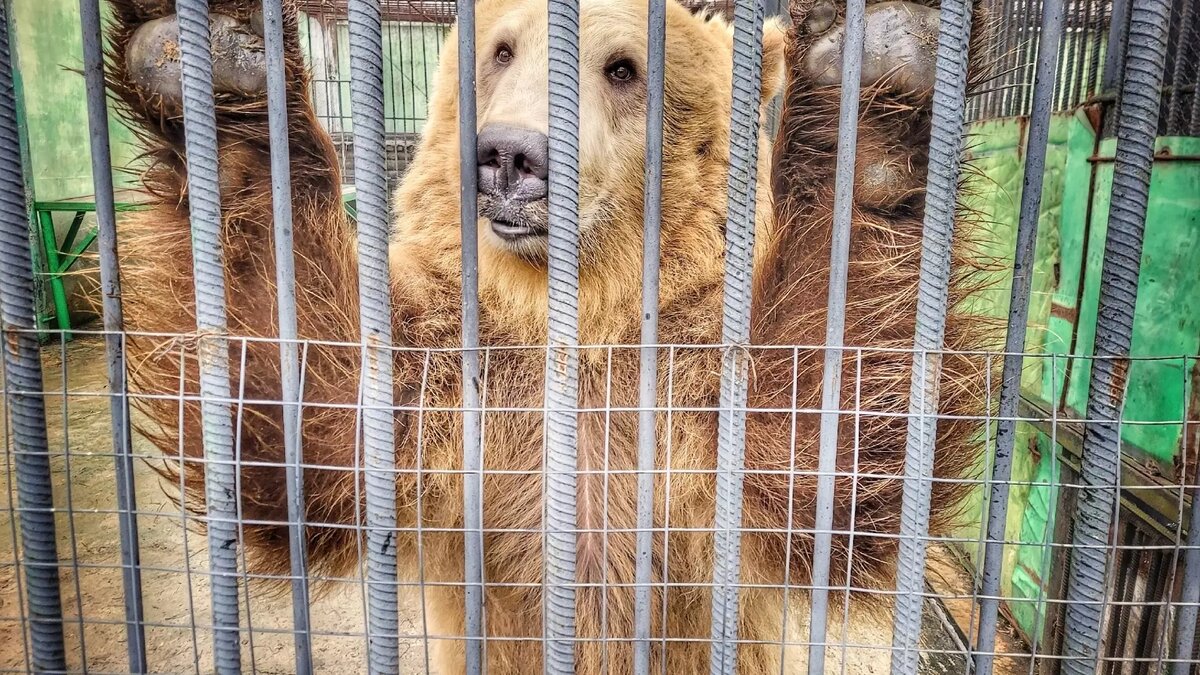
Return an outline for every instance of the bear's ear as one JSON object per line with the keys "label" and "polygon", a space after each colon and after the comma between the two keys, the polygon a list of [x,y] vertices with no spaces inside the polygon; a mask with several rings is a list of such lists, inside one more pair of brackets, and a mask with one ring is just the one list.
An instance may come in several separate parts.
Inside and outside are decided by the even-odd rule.
{"label": "bear's ear", "polygon": [[766,104],[779,94],[785,84],[785,60],[787,31],[780,17],[771,17],[763,25],[762,90],[762,103]]}

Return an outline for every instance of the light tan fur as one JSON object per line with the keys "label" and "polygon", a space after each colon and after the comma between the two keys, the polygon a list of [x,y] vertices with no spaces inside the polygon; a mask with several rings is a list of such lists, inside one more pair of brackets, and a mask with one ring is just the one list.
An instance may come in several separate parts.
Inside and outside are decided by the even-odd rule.
{"label": "light tan fur", "polygon": [[[748,424],[741,579],[739,673],[802,671],[806,649],[777,643],[807,640],[807,594],[778,588],[809,583],[818,417],[820,390],[821,351],[789,347],[823,342],[838,92],[814,88],[799,67],[803,30],[789,41],[778,21],[766,26],[762,104],[787,85],[783,130],[775,148],[760,137],[752,344],[753,370]],[[716,439],[721,357],[720,340],[733,29],[720,18],[693,15],[672,0],[668,2],[660,315],[660,342],[683,346],[659,351],[659,396],[658,452],[655,491],[653,668],[682,673],[706,671],[709,653]],[[637,0],[585,0],[581,6],[580,341],[614,347],[581,351],[579,417],[578,672],[631,671],[636,503],[637,391],[640,319],[645,88],[615,92],[602,76],[605,62],[617,51],[646,71],[646,4]],[[463,570],[461,356],[421,350],[460,345],[460,263],[456,32],[445,44],[419,152],[395,197],[390,259],[395,342],[395,370],[398,555],[405,579],[422,577],[439,673],[462,670]],[[527,672],[541,667],[542,495],[544,349],[516,349],[546,341],[547,281],[544,260],[502,244],[481,221],[479,270],[485,401],[483,498],[486,658],[491,673]],[[356,570],[362,490],[355,407],[360,358],[355,244],[339,200],[336,155],[308,103],[308,81],[290,9],[286,20],[300,337],[347,343],[306,348],[303,437],[308,549],[314,574],[343,576]],[[840,432],[832,584],[891,589],[901,481],[885,477],[902,473],[910,353],[873,351],[845,357],[843,405],[867,414],[843,416]],[[145,132],[152,162],[144,181],[161,198],[155,209],[123,219],[121,239],[129,331],[193,334],[195,324],[180,118],[127,82],[122,46],[146,14],[135,0],[116,0],[110,84]],[[230,334],[271,338],[277,334],[264,98],[218,96]],[[911,347],[923,192],[907,187],[865,194],[856,205],[847,326],[849,345],[887,349]],[[289,555],[281,468],[281,422],[278,350],[271,343],[234,343],[235,386],[249,403],[239,409],[245,542],[255,572],[286,575]],[[546,4],[537,0],[482,0],[476,4],[479,125],[501,122],[546,130]],[[889,101],[864,105],[859,165],[897,164],[922,177],[929,111]],[[198,404],[142,397],[135,402],[150,421],[143,430],[168,456],[185,455],[166,472],[184,472],[188,508],[203,511],[203,457]],[[835,591],[829,640],[861,644],[875,647],[845,651],[848,673],[884,672],[891,638],[888,603],[866,591],[850,593],[848,618]],[[197,393],[194,345],[185,339],[131,338],[132,390],[140,394]],[[943,412],[982,410],[982,360],[960,357],[944,363]],[[973,424],[949,420],[940,426],[937,477],[961,478],[974,461]],[[964,489],[955,483],[935,483],[931,532],[945,533]],[[981,345],[980,322],[955,314],[949,324],[947,346],[962,349]],[[500,39],[513,42],[515,67],[496,72],[490,60]],[[255,2],[216,2],[212,9],[245,19]],[[957,304],[972,286],[960,275],[951,300]],[[793,5],[793,18],[803,19],[808,2]],[[833,647],[831,668],[844,657]]]}

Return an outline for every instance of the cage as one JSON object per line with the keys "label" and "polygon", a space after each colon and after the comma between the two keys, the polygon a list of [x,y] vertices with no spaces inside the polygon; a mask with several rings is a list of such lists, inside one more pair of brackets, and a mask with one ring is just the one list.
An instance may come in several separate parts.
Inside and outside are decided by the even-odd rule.
{"label": "cage", "polygon": [[[684,20],[673,0],[545,3],[546,77],[546,155],[540,161],[546,195],[545,254],[508,271],[537,268],[544,311],[503,323],[494,284],[496,197],[481,168],[533,153],[526,134],[510,159],[494,160],[477,65],[498,57],[492,34],[474,31],[506,3],[383,0],[234,2],[125,0],[63,8],[81,39],[82,73],[90,149],[87,198],[41,179],[48,117],[34,101],[67,38],[37,31],[42,3],[6,2],[0,45],[0,233],[6,500],[0,519],[0,670],[16,672],[647,672],[1200,673],[1200,505],[1200,329],[1197,14],[1194,0],[1005,0],[834,4],[829,22],[810,12],[784,39],[795,50],[837,33],[836,81],[799,127],[796,60],[775,101],[758,100],[768,69],[763,19],[831,3],[682,2],[683,10],[730,23],[724,136],[700,141],[694,154],[719,157],[720,176],[687,175],[719,198],[709,258],[688,259],[666,236],[680,219],[663,178],[679,180],[681,119],[667,28]],[[645,62],[627,53],[644,89],[631,107],[638,140],[635,252],[615,248],[635,285],[619,287],[607,312],[592,311],[596,199],[580,90],[589,29],[588,4],[633,7]],[[772,312],[791,317],[781,340],[764,333],[762,264],[762,194],[774,194],[771,215],[805,213],[817,192],[790,192],[784,167],[819,184],[826,233],[786,241],[777,275],[819,263],[824,280],[775,298]],[[880,17],[895,9],[938,20],[925,39],[932,91],[899,98],[863,73],[878,72]],[[895,119],[908,114],[924,135],[905,161],[918,183],[874,202],[857,159],[897,145]],[[149,98],[126,49],[145,24],[177,26],[155,67],[175,63],[181,86]],[[439,197],[452,204],[450,250],[394,248],[430,231],[397,226],[405,209]],[[990,284],[959,298],[957,227],[980,222],[988,238],[971,251]],[[64,278],[93,258],[96,323],[73,325]],[[863,285],[862,240],[876,242],[879,270],[907,269],[894,284]],[[223,58],[241,44],[261,67],[249,89]],[[453,297],[410,298],[394,289],[432,274]],[[985,348],[970,342],[960,317],[1004,327]],[[453,119],[431,119],[436,81],[455,102]],[[793,316],[778,307],[804,292],[815,309]],[[623,334],[594,330],[627,309]],[[903,303],[869,305],[904,288]],[[704,294],[686,282],[704,268]],[[439,146],[446,162],[420,163]],[[450,52],[459,70],[437,69]]]}

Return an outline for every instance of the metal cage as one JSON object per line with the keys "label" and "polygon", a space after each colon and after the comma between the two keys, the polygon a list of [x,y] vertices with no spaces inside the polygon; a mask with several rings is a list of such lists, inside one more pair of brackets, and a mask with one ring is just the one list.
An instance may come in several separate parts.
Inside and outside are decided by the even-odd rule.
{"label": "metal cage", "polygon": [[[478,287],[476,139],[473,75],[475,8],[471,0],[300,2],[300,38],[313,73],[313,106],[335,146],[354,195],[362,340],[341,345],[298,339],[288,141],[281,0],[263,0],[280,336],[284,449],[291,553],[290,599],[262,600],[251,593],[263,580],[247,573],[239,498],[240,438],[228,420],[244,408],[237,358],[262,340],[229,332],[221,245],[221,187],[205,0],[177,0],[198,331],[174,336],[177,348],[194,350],[209,492],[203,515],[145,500],[145,469],[131,414],[122,312],[99,1],[80,0],[99,233],[103,326],[84,347],[39,344],[26,197],[18,132],[8,4],[0,37],[0,300],[4,337],[5,458],[9,500],[2,515],[11,550],[0,563],[0,620],[14,632],[12,671],[67,672],[190,670],[292,672],[361,667],[374,674],[428,669],[430,641],[456,640],[471,674],[486,671],[486,611],[481,504],[486,467],[481,466],[489,346],[480,344]],[[1200,673],[1200,530],[1195,457],[1200,405],[1164,422],[1183,428],[1179,474],[1148,477],[1122,455],[1121,418],[1127,370],[1144,359],[1129,354],[1156,137],[1197,132],[1199,46],[1195,0],[994,0],[985,4],[1001,28],[991,59],[1000,66],[992,82],[968,99],[966,78],[972,2],[942,0],[917,320],[911,359],[904,480],[896,587],[873,590],[894,602],[890,672]],[[462,342],[452,350],[466,382],[461,409],[463,509],[463,635],[431,636],[424,628],[425,607],[399,611],[398,587],[415,584],[397,571],[393,359],[389,274],[389,190],[404,176],[418,144],[440,44],[457,20],[462,157]],[[598,638],[633,644],[632,672],[649,673],[650,654],[669,638],[650,634],[655,569],[650,555],[656,474],[654,423],[660,411],[656,358],[685,346],[657,343],[658,246],[661,206],[665,0],[650,0],[648,95],[642,341],[634,345],[579,345],[579,91],[579,3],[550,0],[549,343],[529,347],[546,356],[544,460],[545,520],[538,534],[550,560],[539,585],[546,610],[541,642],[545,672],[573,672],[579,637],[575,630],[576,485],[581,351],[634,349],[641,359],[638,404],[638,488],[635,635]],[[977,484],[987,508],[980,531],[947,541],[929,537],[931,479],[950,268],[949,244],[956,218],[965,122],[1025,115],[1028,133],[1006,344],[983,358],[1003,366],[985,469]],[[756,193],[768,180],[757,174],[762,1],[695,6],[729,13],[734,25],[733,95],[722,333],[719,422],[713,469],[716,479],[711,629],[705,637],[713,673],[737,672],[740,593],[755,582],[741,578],[752,260]],[[1115,144],[1114,176],[1093,356],[1049,356],[1024,349],[1033,260],[1051,111],[1097,107]],[[361,577],[337,580],[347,593],[332,605],[311,597],[302,523],[304,462],[300,445],[305,364],[311,349],[361,352],[363,378],[353,383],[363,490]],[[825,351],[821,406],[803,411],[822,420],[815,499],[809,639],[777,646],[806,652],[811,673],[825,672],[826,657],[844,647],[823,628],[857,589],[830,583],[839,428],[864,410],[841,408],[841,362],[870,350],[843,343],[861,59],[850,49],[844,85],[826,344],[807,348]],[[1036,426],[1062,453],[1053,536],[1038,547],[1052,573],[1036,603],[1039,631],[1012,649],[1003,577],[1008,505],[1017,422]],[[1092,379],[1085,410],[1042,409],[1020,398],[1021,369],[1033,359],[1082,360]],[[978,550],[978,567],[931,575],[932,550]],[[1184,373],[1200,372],[1197,354],[1180,354],[1171,362]],[[197,518],[207,522],[207,547],[187,537]],[[848,25],[862,25],[864,2],[848,2]],[[71,376],[89,362],[105,367],[91,379]],[[83,586],[102,578],[103,595]]]}

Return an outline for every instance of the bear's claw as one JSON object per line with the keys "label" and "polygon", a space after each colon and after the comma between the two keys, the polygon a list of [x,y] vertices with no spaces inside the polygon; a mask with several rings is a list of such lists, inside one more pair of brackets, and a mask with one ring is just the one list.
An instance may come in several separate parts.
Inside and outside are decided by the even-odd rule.
{"label": "bear's claw", "polygon": [[[864,87],[881,87],[897,94],[927,96],[932,92],[935,76],[939,13],[937,9],[899,0],[890,0],[868,6],[865,15],[865,35],[861,82]],[[841,81],[846,23],[840,22],[832,29],[838,11],[830,0],[820,0],[810,11],[805,20],[805,27],[814,37],[805,57],[805,66],[816,85],[838,85]]]}
{"label": "bear's claw", "polygon": [[[250,17],[250,22],[243,22],[224,14],[214,13],[209,16],[212,45],[212,72],[214,93],[235,95],[250,98],[262,97],[266,88],[266,67],[260,15]],[[129,81],[146,100],[158,100],[166,108],[177,109],[182,98],[181,83],[181,54],[177,16],[172,14],[143,23],[133,34],[126,46],[125,54]]]}

